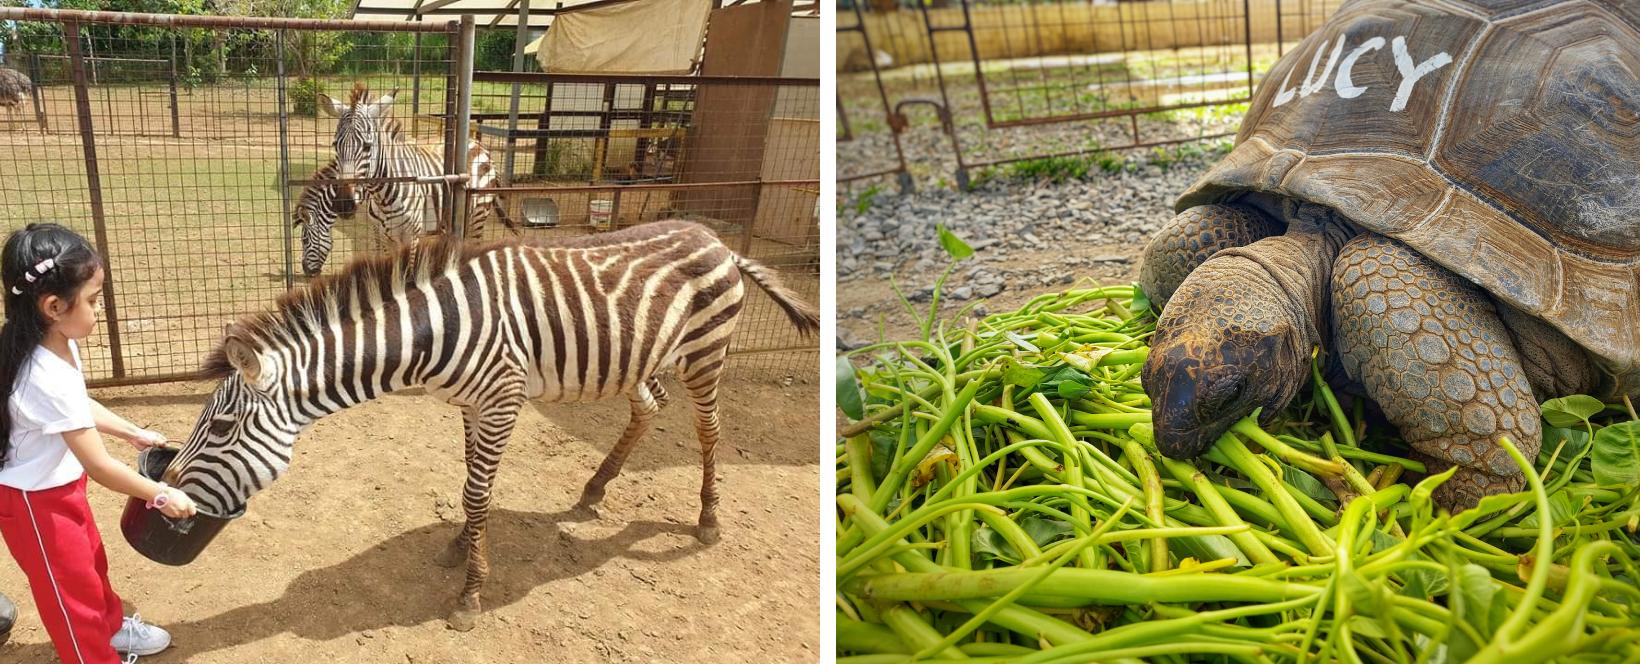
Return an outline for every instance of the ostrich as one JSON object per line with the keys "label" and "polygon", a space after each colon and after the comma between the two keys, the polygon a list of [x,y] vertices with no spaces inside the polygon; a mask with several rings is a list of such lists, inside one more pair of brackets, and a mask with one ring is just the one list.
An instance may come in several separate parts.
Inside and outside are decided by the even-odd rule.
{"label": "ostrich", "polygon": [[9,120],[29,97],[32,87],[30,79],[22,73],[8,68],[0,67],[0,107],[6,108]]}

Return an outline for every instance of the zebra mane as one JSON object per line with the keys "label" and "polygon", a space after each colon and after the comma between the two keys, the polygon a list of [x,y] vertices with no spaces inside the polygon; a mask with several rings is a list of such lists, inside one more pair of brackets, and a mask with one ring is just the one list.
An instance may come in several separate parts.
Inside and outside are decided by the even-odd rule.
{"label": "zebra mane", "polygon": [[[391,293],[397,284],[407,288],[430,279],[446,274],[471,258],[493,247],[493,242],[467,242],[451,236],[441,236],[436,239],[423,240],[394,252],[368,255],[352,260],[335,275],[319,277],[306,286],[289,291],[279,297],[271,309],[241,317],[236,323],[237,333],[264,344],[291,337],[330,322],[330,305],[343,298],[355,298],[374,282],[379,293]],[[207,355],[201,369],[203,379],[215,380],[225,379],[235,371],[226,356],[223,338]]]}
{"label": "zebra mane", "polygon": [[370,89],[362,82],[356,81],[350,92],[348,102],[350,106],[355,106],[366,99]]}

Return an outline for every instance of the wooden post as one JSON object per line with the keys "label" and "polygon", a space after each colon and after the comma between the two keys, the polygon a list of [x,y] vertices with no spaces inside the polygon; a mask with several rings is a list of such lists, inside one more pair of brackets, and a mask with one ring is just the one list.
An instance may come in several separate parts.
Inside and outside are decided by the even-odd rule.
{"label": "wooden post", "polygon": [[[91,104],[87,87],[84,58],[81,51],[80,26],[77,22],[65,23],[65,38],[68,44],[77,118],[84,155],[90,206],[93,219],[97,249],[106,261],[110,260],[109,247],[92,119]],[[105,271],[103,294],[105,301],[105,314],[111,352],[114,379],[123,378],[125,374],[116,291],[117,280],[111,265]]]}

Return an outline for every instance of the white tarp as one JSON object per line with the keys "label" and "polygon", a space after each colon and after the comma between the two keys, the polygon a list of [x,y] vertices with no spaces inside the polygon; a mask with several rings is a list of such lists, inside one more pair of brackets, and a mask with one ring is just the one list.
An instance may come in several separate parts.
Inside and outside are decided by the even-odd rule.
{"label": "white tarp", "polygon": [[541,43],[537,56],[543,71],[554,73],[603,73],[677,75],[689,74],[700,49],[712,0],[645,0],[568,13],[557,16]]}

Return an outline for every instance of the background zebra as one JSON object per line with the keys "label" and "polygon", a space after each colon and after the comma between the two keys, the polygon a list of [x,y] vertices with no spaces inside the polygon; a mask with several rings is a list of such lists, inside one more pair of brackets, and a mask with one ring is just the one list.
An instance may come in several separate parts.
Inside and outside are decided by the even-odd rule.
{"label": "background zebra", "polygon": [[719,435],[717,392],[730,339],[743,305],[743,275],[761,286],[805,335],[819,330],[816,311],[784,287],[770,269],[735,254],[702,225],[667,220],[606,234],[547,240],[512,239],[485,244],[442,239],[352,263],[343,272],[282,296],[275,309],[232,324],[206,364],[206,373],[221,379],[188,441],[163,478],[188,493],[209,513],[230,514],[287,470],[298,434],[321,417],[392,391],[415,386],[462,409],[468,473],[462,496],[467,523],[437,560],[448,567],[467,561],[466,585],[450,626],[471,630],[480,610],[480,590],[488,573],[485,532],[492,480],[525,400],[588,401],[624,394],[629,400],[632,420],[584,488],[579,507],[596,505],[658,410],[655,375],[664,368],[676,367],[694,410],[702,454],[701,508],[696,536],[705,543],[717,541],[715,450]]}
{"label": "background zebra", "polygon": [[351,188],[345,182],[334,182],[340,177],[334,158],[311,173],[308,179],[332,181],[321,184],[311,184],[304,187],[294,204],[292,214],[294,226],[302,227],[302,266],[304,274],[309,277],[317,276],[333,248],[333,227],[339,218],[352,218],[356,211],[356,204]]}
{"label": "background zebra", "polygon": [[[419,145],[411,139],[391,111],[397,90],[373,99],[366,85],[356,82],[346,104],[322,94],[317,105],[326,113],[339,119],[333,142],[338,170],[345,179],[443,176],[444,172],[442,148]],[[420,184],[412,182],[362,183],[356,186],[368,216],[391,245],[404,246],[425,230],[442,229],[442,210],[453,188],[447,184]],[[498,177],[487,149],[476,140],[476,134],[469,134],[467,149],[469,189],[482,189],[491,186]],[[495,216],[507,221],[504,208],[494,194],[471,195],[472,210],[467,223],[467,237],[482,238],[488,217]]]}

